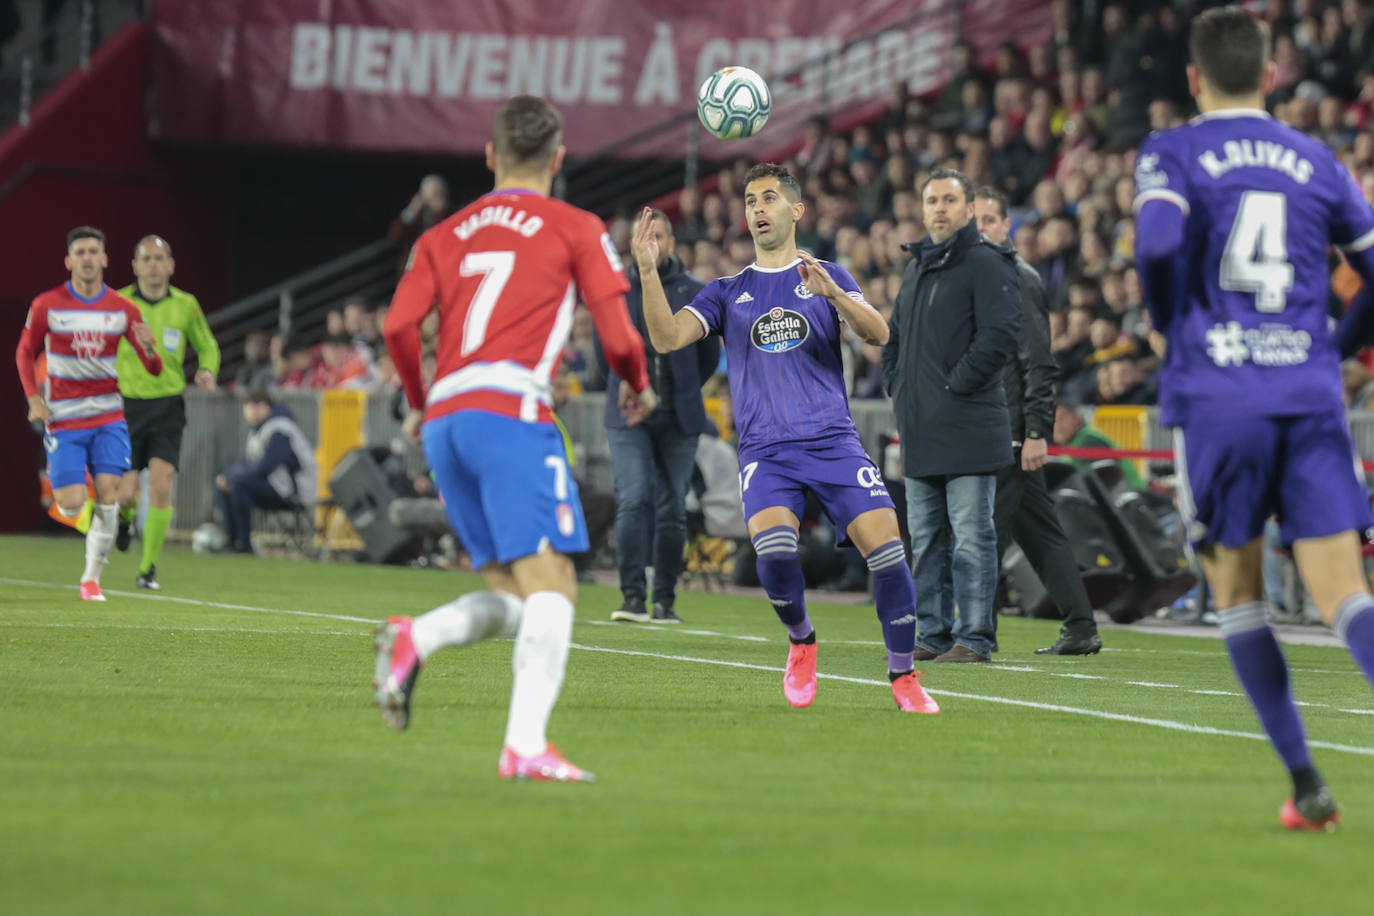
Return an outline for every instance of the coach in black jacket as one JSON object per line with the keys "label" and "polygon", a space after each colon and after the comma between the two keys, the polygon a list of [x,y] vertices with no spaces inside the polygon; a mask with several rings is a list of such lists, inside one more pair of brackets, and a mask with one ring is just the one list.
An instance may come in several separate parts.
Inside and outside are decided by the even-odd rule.
{"label": "coach in black jacket", "polygon": [[[635,426],[629,426],[614,396],[620,381],[609,367],[605,416],[616,491],[615,529],[623,603],[611,616],[613,620],[640,622],[681,622],[674,609],[676,583],[681,571],[686,531],[685,498],[690,485],[699,434],[707,427],[701,386],[714,373],[719,361],[719,338],[713,336],[670,354],[658,354],[649,342],[638,272],[632,270],[626,300],[630,318],[644,339],[651,383],[661,402],[655,411]],[[705,285],[687,272],[675,254],[671,223],[665,214],[655,211],[655,227],[662,255],[657,272],[674,313],[690,302]],[[646,604],[646,569],[651,564],[655,569],[651,610]],[[597,355],[604,368],[605,360],[598,343]]]}
{"label": "coach in black jacket", "polygon": [[998,472],[995,511],[999,557],[1014,539],[1066,619],[1059,638],[1053,645],[1037,650],[1037,654],[1094,654],[1102,646],[1089,599],[1050,494],[1043,469],[1047,459],[1047,440],[1052,436],[1054,417],[1054,382],[1058,369],[1050,348],[1047,293],[1038,271],[1014,252],[1009,240],[1010,224],[1007,215],[1007,198],[997,189],[984,186],[975,192],[974,217],[980,232],[1014,258],[1019,277],[1022,306],[1022,332],[1016,357],[1006,366],[1005,385],[1016,460]]}
{"label": "coach in black jacket", "polygon": [[1012,462],[1011,428],[1003,386],[1003,369],[1017,347],[1021,318],[1018,280],[1012,258],[982,237],[971,220],[972,186],[967,176],[950,168],[932,171],[921,190],[923,215],[930,237],[911,247],[914,259],[907,265],[890,324],[891,336],[883,351],[884,382],[893,401],[902,444],[918,616],[917,659],[986,663],[995,649],[996,619],[993,606],[998,567],[994,514],[995,473]]}

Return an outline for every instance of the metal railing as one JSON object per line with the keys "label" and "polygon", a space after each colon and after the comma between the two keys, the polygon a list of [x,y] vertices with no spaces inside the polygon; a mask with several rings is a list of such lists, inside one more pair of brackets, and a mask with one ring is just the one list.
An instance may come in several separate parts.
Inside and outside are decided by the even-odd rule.
{"label": "metal railing", "polygon": [[384,238],[215,311],[207,316],[221,349],[223,366],[230,369],[242,360],[244,341],[249,331],[274,329],[282,333],[298,333],[309,339],[321,337],[328,310],[335,308],[347,297],[358,294],[371,302],[390,298],[396,282],[397,246],[390,239]]}
{"label": "metal railing", "polygon": [[30,123],[33,106],[43,95],[75,69],[89,69],[92,53],[102,39],[124,23],[145,18],[149,4],[144,0],[81,0],[63,8],[56,19],[41,27],[33,38],[21,44],[13,42],[0,51],[0,130],[15,124],[26,126]]}
{"label": "metal railing", "polygon": [[[587,155],[571,157],[554,184],[554,195],[603,216],[637,207],[685,186],[695,186],[700,175],[720,164],[700,157],[702,130],[693,107],[618,138]],[[373,301],[388,298],[392,289],[377,261],[388,251],[394,258],[396,249],[383,239],[229,305],[208,316],[220,342],[225,369],[232,370],[241,358],[243,341],[249,331],[275,325],[279,330],[299,331],[309,339],[323,323],[325,314],[349,294],[361,294]],[[844,45],[783,72],[766,75],[771,85],[791,84],[808,74],[821,73],[817,85],[822,112],[828,110],[840,81],[852,86],[863,79],[850,68],[842,73],[841,62],[852,47],[895,29],[909,29],[942,17],[954,17],[953,29],[958,32],[961,3],[948,3],[916,13],[876,31],[857,36]],[[802,123],[816,112],[814,105],[798,93],[776,101],[767,129],[773,136],[796,137]],[[637,149],[646,149],[653,153],[627,159]],[[664,149],[681,150],[681,155],[663,156]]]}

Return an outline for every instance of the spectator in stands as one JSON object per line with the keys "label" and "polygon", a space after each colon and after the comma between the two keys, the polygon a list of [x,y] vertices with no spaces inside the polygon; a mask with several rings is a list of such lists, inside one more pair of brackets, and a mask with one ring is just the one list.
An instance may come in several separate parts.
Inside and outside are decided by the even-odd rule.
{"label": "spectator in stands", "polygon": [[344,318],[342,309],[331,309],[326,313],[325,332],[326,338],[333,337],[345,334],[345,329]]}
{"label": "spectator in stands", "polygon": [[235,375],[234,382],[236,390],[266,389],[275,383],[276,373],[271,355],[272,338],[265,330],[256,329],[248,332],[244,341],[244,358]]}
{"label": "spectator in stands", "polygon": [[326,339],[321,350],[322,360],[315,368],[309,386],[318,389],[336,389],[365,390],[372,384],[373,378],[372,368],[359,354],[351,338],[345,333]]}
{"label": "spectator in stands", "polygon": [[[615,481],[615,525],[622,606],[611,614],[611,620],[635,622],[681,622],[673,607],[686,537],[685,499],[691,480],[698,439],[707,421],[701,389],[720,361],[719,337],[712,336],[667,355],[656,353],[649,341],[638,272],[632,271],[626,302],[631,319],[645,341],[651,384],[659,399],[659,407],[641,422],[631,427],[613,397],[606,397],[605,421]],[[692,300],[706,284],[687,274],[674,254],[673,226],[665,213],[654,211],[653,226],[660,254],[657,271],[670,307],[676,312]],[[619,391],[620,379],[607,368],[607,391]],[[654,566],[653,595],[647,595],[645,569]]]}
{"label": "spectator in stands", "polygon": [[579,390],[603,390],[605,386],[605,378],[597,364],[597,342],[594,322],[590,312],[585,306],[579,305],[575,310],[570,334],[563,352],[562,364],[576,376]]}
{"label": "spectator in stands", "polygon": [[276,386],[287,389],[299,389],[313,387],[313,382],[316,375],[317,359],[314,353],[303,341],[287,335],[282,345],[282,363],[278,371]]}
{"label": "spectator in stands", "polygon": [[353,346],[360,358],[369,363],[373,362],[382,346],[379,332],[366,299],[355,295],[345,301],[342,318],[344,332],[351,340]]}
{"label": "spectator in stands", "polygon": [[307,508],[315,502],[316,472],[313,448],[285,406],[276,404],[264,389],[248,391],[243,402],[243,415],[250,428],[243,460],[224,469],[216,478],[217,499],[230,550],[236,553],[251,553],[251,516],[253,509],[284,510]]}
{"label": "spectator in stands", "polygon": [[[1056,444],[1073,448],[1094,448],[1117,449],[1117,444],[1102,432],[1087,424],[1083,416],[1072,403],[1062,400],[1056,403],[1054,434]],[[1133,461],[1122,459],[1117,463],[1129,484],[1138,489],[1145,489],[1145,485],[1138,472]],[[1072,464],[1083,465],[1097,459],[1064,458]]]}
{"label": "spectator in stands", "polygon": [[675,238],[679,244],[685,243],[690,244],[707,237],[708,227],[702,212],[700,192],[696,186],[687,186],[680,192],[678,201],[679,217],[675,231]]}
{"label": "spectator in stands", "polygon": [[1011,429],[1002,384],[1002,368],[1017,348],[1021,314],[1019,282],[1011,256],[985,243],[972,219],[973,188],[966,176],[954,170],[937,170],[928,176],[922,190],[923,212],[930,236],[915,248],[894,307],[890,338],[882,353],[886,389],[891,393],[901,435],[919,629],[916,657],[953,662],[987,662],[996,647],[995,595],[998,563],[993,516],[994,472],[1012,462]]}
{"label": "spectator in stands", "polygon": [[397,244],[400,254],[398,265],[398,276],[404,272],[413,245],[423,232],[440,222],[452,212],[449,200],[449,190],[446,181],[438,175],[430,174],[423,177],[417,190],[410,201],[389,227],[388,236]]}

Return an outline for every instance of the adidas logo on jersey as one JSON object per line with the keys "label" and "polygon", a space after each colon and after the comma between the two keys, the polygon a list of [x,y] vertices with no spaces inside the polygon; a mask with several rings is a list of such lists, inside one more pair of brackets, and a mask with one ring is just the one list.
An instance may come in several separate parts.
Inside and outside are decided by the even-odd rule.
{"label": "adidas logo on jersey", "polygon": [[754,301],[754,298],[747,290],[734,300],[736,304],[745,303]]}

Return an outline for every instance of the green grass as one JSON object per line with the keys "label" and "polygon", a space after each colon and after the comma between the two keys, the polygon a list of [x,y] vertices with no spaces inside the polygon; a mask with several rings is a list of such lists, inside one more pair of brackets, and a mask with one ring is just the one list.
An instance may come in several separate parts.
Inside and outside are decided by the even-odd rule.
{"label": "green grass", "polygon": [[[0,909],[7,913],[1055,913],[1287,913],[1322,905],[1362,912],[1370,893],[1358,867],[1374,850],[1374,757],[1330,749],[1315,752],[1346,813],[1337,835],[1286,835],[1274,816],[1288,786],[1265,742],[991,701],[994,697],[1251,733],[1258,727],[1244,698],[1187,691],[1237,691],[1218,641],[1110,631],[1108,652],[1091,659],[1036,659],[1031,651],[1054,636],[1050,623],[1004,619],[998,666],[932,666],[926,685],[945,707],[940,717],[899,715],[891,702],[872,608],[813,603],[822,672],[876,683],[823,679],[815,706],[802,712],[784,704],[777,671],[706,663],[706,659],[779,669],[785,658],[784,634],[763,601],[687,591],[678,600],[685,628],[603,625],[619,594],[607,588],[584,589],[566,683],[550,732],[573,760],[598,772],[596,785],[503,784],[495,776],[509,690],[510,642],[494,642],[435,656],[422,678],[410,732],[388,732],[370,704],[370,623],[288,614],[289,610],[369,619],[426,609],[478,585],[474,577],[440,572],[195,555],[170,549],[158,568],[171,601],[131,593],[136,554],[116,555],[105,575],[108,604],[82,604],[74,593],[83,548],[77,539],[0,538]],[[1342,649],[1288,648],[1312,739],[1374,750],[1374,716],[1374,696]]]}

